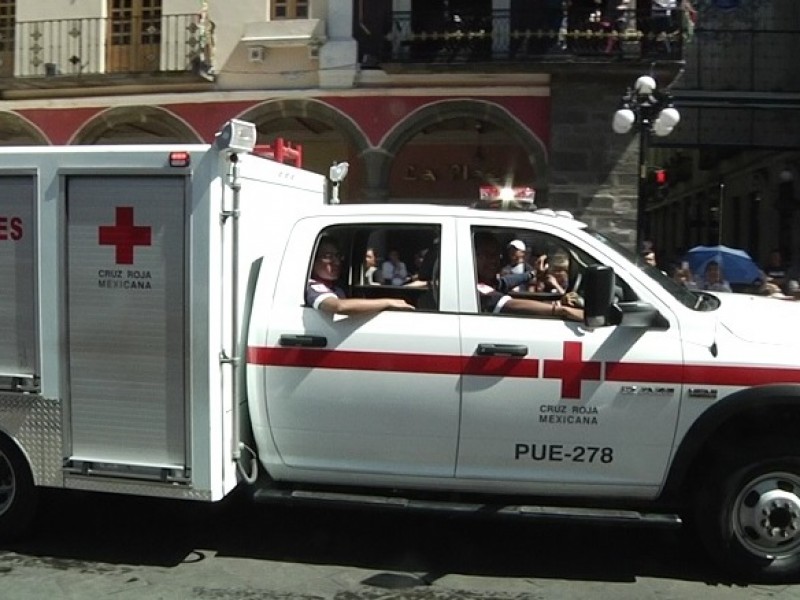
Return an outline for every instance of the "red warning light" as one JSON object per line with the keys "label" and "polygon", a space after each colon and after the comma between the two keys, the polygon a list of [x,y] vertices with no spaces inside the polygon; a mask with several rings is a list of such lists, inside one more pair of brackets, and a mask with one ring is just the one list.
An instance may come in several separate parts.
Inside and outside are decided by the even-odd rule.
{"label": "red warning light", "polygon": [[169,165],[172,167],[185,167],[189,166],[190,162],[190,156],[189,152],[183,151],[174,151],[169,153]]}
{"label": "red warning light", "polygon": [[655,181],[657,185],[662,186],[666,185],[668,180],[667,177],[667,173],[665,169],[657,169],[655,172]]}

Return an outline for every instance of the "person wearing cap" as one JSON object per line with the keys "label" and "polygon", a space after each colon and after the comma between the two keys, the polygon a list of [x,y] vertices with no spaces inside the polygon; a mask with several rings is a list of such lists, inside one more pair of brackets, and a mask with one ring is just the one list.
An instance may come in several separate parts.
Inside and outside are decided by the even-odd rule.
{"label": "person wearing cap", "polygon": [[475,247],[477,286],[481,312],[494,314],[507,313],[524,314],[559,318],[575,321],[582,321],[584,317],[583,310],[559,300],[553,301],[542,301],[534,299],[512,297],[505,290],[524,278],[529,280],[534,276],[533,272],[497,277],[497,267],[501,259],[499,243],[491,233],[480,232],[475,235]]}
{"label": "person wearing cap", "polygon": [[[526,244],[521,240],[515,239],[508,243],[506,248],[508,263],[502,267],[499,273],[501,277],[509,275],[519,274],[531,272],[535,269],[526,261]],[[519,286],[512,291],[519,291],[523,289],[523,286]]]}

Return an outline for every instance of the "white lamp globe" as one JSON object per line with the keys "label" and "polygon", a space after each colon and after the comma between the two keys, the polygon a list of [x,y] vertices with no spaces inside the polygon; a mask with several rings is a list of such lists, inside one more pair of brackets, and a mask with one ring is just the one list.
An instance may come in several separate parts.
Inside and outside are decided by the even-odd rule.
{"label": "white lamp globe", "polygon": [[636,94],[648,95],[653,93],[657,87],[656,82],[654,78],[650,76],[640,76],[636,81],[634,90],[638,93]]}
{"label": "white lamp globe", "polygon": [[636,119],[635,115],[631,109],[625,108],[616,111],[613,116],[612,127],[613,131],[620,134],[628,133],[631,129]]}
{"label": "white lamp globe", "polygon": [[661,111],[657,120],[661,121],[670,127],[675,127],[680,121],[680,114],[678,110],[673,107],[667,107]]}
{"label": "white lamp globe", "polygon": [[667,124],[657,119],[653,125],[653,131],[657,137],[663,137],[669,135],[673,131],[673,127],[668,126]]}

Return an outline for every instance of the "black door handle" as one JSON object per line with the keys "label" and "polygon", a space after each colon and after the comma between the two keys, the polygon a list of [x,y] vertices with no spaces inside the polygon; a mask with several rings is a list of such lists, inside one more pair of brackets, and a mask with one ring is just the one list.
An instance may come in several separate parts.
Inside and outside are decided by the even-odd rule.
{"label": "black door handle", "polygon": [[327,338],[323,336],[303,335],[281,335],[279,339],[279,343],[281,346],[292,347],[300,347],[323,348],[327,346]]}
{"label": "black door handle", "polygon": [[526,345],[506,344],[488,344],[480,343],[477,348],[477,354],[480,356],[512,356],[523,357],[528,354],[528,349]]}

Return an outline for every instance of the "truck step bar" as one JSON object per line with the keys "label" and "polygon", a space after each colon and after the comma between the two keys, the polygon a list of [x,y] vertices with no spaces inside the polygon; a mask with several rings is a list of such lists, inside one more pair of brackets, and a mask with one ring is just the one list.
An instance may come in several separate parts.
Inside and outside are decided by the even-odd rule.
{"label": "truck step bar", "polygon": [[671,527],[677,527],[683,524],[679,515],[663,513],[647,513],[631,510],[529,505],[510,505],[414,499],[394,496],[369,495],[301,490],[259,489],[252,494],[254,501],[264,503],[308,504],[335,504],[341,506],[371,506],[376,508],[401,509],[435,512],[444,512],[493,516],[507,516],[531,518],[546,520],[575,520],[599,522],[622,525],[640,525]]}

